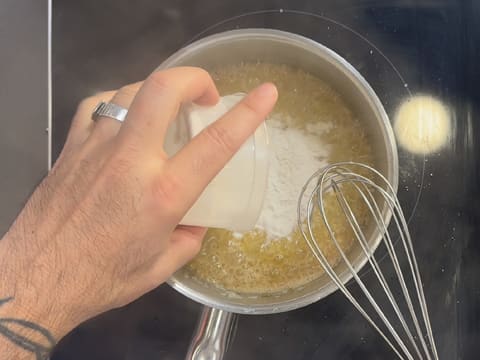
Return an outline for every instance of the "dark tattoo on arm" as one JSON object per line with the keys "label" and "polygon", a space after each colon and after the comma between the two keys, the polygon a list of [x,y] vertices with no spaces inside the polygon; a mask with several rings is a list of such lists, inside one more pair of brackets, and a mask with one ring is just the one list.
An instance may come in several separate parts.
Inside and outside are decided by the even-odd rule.
{"label": "dark tattoo on arm", "polygon": [[[36,360],[43,360],[47,359],[56,342],[50,332],[44,328],[32,322],[24,320],[12,318],[0,318],[0,337],[4,337],[12,343],[36,356]],[[23,335],[25,332],[38,335],[42,338],[44,343],[37,342]],[[13,297],[9,297],[4,299],[0,299],[0,307],[5,304],[13,300]]]}

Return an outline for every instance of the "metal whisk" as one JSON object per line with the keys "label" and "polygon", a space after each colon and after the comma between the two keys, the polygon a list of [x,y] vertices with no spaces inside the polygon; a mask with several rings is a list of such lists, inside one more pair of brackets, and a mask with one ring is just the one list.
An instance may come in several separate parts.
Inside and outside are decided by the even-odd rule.
{"label": "metal whisk", "polygon": [[[351,162],[344,162],[331,165],[315,173],[307,182],[303,188],[298,203],[298,217],[300,231],[315,256],[331,279],[354,306],[376,330],[390,346],[400,359],[418,359],[439,360],[434,340],[419,271],[406,221],[394,189],[382,174],[368,165]],[[336,229],[328,214],[329,210],[325,203],[326,197],[332,195],[353,234],[354,247],[361,249],[359,256],[352,260],[348,249],[343,249],[336,237]],[[320,216],[332,242],[340,255],[338,263],[331,264],[315,234],[313,222],[316,216]],[[357,273],[367,263],[375,275],[381,290],[374,293],[365,282]],[[356,207],[352,199],[352,194],[361,201],[364,210],[368,216],[370,226],[366,227],[358,218],[355,212]],[[388,254],[380,261],[374,251],[380,243],[384,244]],[[351,278],[358,284],[361,292],[349,290],[344,284]],[[387,277],[381,269],[388,265],[393,267],[395,281],[392,285],[392,277]],[[401,247],[395,250],[396,243],[400,243]],[[395,292],[393,286],[400,291]],[[404,253],[404,259],[399,255]]]}

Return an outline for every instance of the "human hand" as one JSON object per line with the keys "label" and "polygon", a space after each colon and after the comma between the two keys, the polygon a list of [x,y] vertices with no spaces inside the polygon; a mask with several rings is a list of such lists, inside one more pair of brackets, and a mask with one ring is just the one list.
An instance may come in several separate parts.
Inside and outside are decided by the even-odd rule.
{"label": "human hand", "polygon": [[[102,312],[128,303],[162,283],[174,272],[195,256],[200,248],[205,229],[177,225],[207,185],[264,119],[275,104],[277,93],[274,85],[266,84],[254,90],[238,105],[194,139],[170,160],[163,150],[163,139],[168,125],[175,117],[182,102],[190,101],[211,106],[218,101],[219,95],[209,74],[198,68],[176,68],[152,74],[145,82],[127,86],[117,92],[103,93],[83,101],[78,108],[65,146],[60,157],[50,173],[36,190],[0,245],[0,268],[5,279],[0,286],[0,298],[13,297],[0,308],[0,319],[5,312],[40,324],[58,339],[80,323]],[[91,114],[97,102],[110,100],[113,94],[112,102],[130,109],[122,126],[115,119],[101,118],[95,123],[91,120]]]}

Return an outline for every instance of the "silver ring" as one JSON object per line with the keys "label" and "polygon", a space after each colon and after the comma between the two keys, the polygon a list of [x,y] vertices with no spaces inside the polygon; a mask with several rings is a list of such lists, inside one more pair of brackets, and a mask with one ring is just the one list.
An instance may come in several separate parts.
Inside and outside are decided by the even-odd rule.
{"label": "silver ring", "polygon": [[104,102],[100,102],[95,108],[92,113],[92,120],[97,121],[99,117],[103,116],[111,118],[116,120],[120,122],[124,121],[128,113],[128,109],[122,107],[116,104]]}

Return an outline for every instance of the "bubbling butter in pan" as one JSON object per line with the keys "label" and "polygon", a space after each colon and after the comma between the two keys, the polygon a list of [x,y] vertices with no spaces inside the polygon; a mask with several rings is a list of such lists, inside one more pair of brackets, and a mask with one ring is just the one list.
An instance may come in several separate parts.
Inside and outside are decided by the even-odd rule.
{"label": "bubbling butter in pan", "polygon": [[[256,229],[243,234],[237,234],[221,229],[209,229],[199,255],[184,269],[189,276],[217,287],[242,294],[263,294],[280,292],[303,285],[321,276],[323,271],[297,229],[297,200],[301,187],[314,172],[329,163],[344,161],[355,161],[373,164],[372,150],[366,132],[343,98],[329,85],[319,78],[307,72],[289,66],[265,63],[243,63],[214,69],[211,73],[221,94],[247,92],[263,82],[270,81],[276,84],[280,94],[277,105],[267,121],[277,157],[270,163],[278,169],[271,169],[272,174],[268,184],[265,205]],[[326,207],[330,206],[330,219],[336,229],[336,236],[343,249],[348,249],[352,243],[351,230],[333,198],[326,196]],[[330,240],[320,217],[316,216],[313,224],[315,234],[330,263],[335,264],[339,259],[339,254]],[[360,199],[355,204],[355,198],[351,203],[360,222],[367,218],[367,210],[362,208]],[[267,209],[273,205],[279,205],[282,201],[281,209]],[[278,179],[286,174],[288,178]],[[271,189],[276,184],[279,188]],[[273,222],[276,216],[278,223]],[[281,199],[274,198],[282,195]]]}

